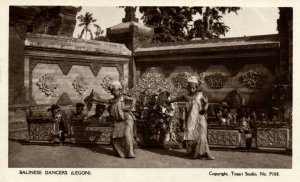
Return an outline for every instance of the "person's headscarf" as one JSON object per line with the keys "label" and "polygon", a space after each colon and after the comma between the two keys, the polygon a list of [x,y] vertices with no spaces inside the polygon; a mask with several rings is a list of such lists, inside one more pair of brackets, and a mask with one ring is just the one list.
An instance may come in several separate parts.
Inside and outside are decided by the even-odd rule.
{"label": "person's headscarf", "polygon": [[198,79],[198,77],[194,76],[190,76],[187,80],[188,83],[192,83],[199,84]]}
{"label": "person's headscarf", "polygon": [[121,90],[123,88],[120,82],[118,81],[113,81],[110,86],[110,90]]}
{"label": "person's headscarf", "polygon": [[53,114],[53,112],[55,109],[59,109],[60,107],[57,105],[51,105],[51,107],[47,109],[48,113],[50,110]]}

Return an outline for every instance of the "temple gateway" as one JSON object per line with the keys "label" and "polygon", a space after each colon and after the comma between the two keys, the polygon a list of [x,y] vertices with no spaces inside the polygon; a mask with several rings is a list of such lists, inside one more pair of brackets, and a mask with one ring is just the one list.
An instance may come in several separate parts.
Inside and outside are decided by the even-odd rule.
{"label": "temple gateway", "polygon": [[[78,143],[109,144],[112,130],[112,124],[109,120],[107,111],[103,110],[103,114],[94,119],[84,121],[72,116],[78,103],[85,103],[85,98],[92,93],[103,98],[111,98],[104,85],[105,80],[113,79],[121,81],[126,93],[137,99],[137,104],[135,109],[137,133],[140,147],[182,147],[182,122],[184,118],[184,104],[178,102],[174,107],[174,115],[169,117],[161,114],[155,107],[155,99],[161,92],[168,92],[172,98],[184,93],[187,85],[185,79],[189,75],[198,76],[202,83],[201,88],[209,99],[209,107],[207,112],[208,122],[208,141],[210,146],[232,149],[250,146],[259,150],[278,149],[287,151],[292,149],[292,36],[293,31],[292,18],[292,8],[279,8],[278,34],[243,37],[197,40],[155,44],[151,42],[154,32],[152,28],[144,26],[135,18],[134,9],[126,9],[126,15],[120,24],[107,29],[108,42],[78,39],[72,37],[76,22],[76,16],[81,8],[71,7],[51,6],[47,7],[11,6],[10,10],[9,31],[9,138],[29,142],[41,142],[54,143],[58,141],[52,136],[55,127],[47,109],[54,105],[58,105],[68,118],[68,134],[65,142]],[[84,107],[83,111],[90,118],[97,114],[97,107],[94,103],[90,108]],[[40,22],[44,11],[50,12],[49,21],[47,25]],[[243,131],[242,115],[249,128],[249,134]],[[246,140],[251,133],[251,141]]]}

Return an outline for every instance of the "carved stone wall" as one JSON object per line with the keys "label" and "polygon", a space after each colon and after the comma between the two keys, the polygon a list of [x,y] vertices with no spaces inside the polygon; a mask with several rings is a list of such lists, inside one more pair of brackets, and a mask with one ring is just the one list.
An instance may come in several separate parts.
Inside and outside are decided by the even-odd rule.
{"label": "carved stone wall", "polygon": [[53,123],[34,123],[29,125],[29,140],[32,141],[51,141],[53,139],[54,125]]}
{"label": "carved stone wall", "polygon": [[228,146],[239,147],[241,139],[241,137],[239,131],[240,130],[231,130],[213,129],[209,129],[208,132],[208,141],[209,145],[224,146]]}
{"label": "carved stone wall", "polygon": [[[101,126],[93,124],[86,124],[78,125],[70,124],[69,127],[69,134],[66,139],[66,142],[83,143],[109,144],[110,142],[112,130],[112,126]],[[29,123],[29,127],[28,131],[29,135],[28,140],[32,142],[48,142],[56,140],[53,136],[54,128],[54,123],[50,122],[35,122],[33,123]]]}
{"label": "carved stone wall", "polygon": [[[184,86],[180,86],[180,83],[175,82],[178,80],[178,75],[186,72],[192,75],[199,75],[204,73],[205,77],[206,78],[217,73],[221,73],[226,76],[226,81],[220,85],[223,85],[217,88],[213,88],[210,83],[205,82],[209,79],[204,79],[204,83],[201,85],[201,89],[206,93],[211,103],[222,102],[226,97],[229,93],[236,89],[242,94],[246,104],[260,104],[269,101],[270,97],[272,93],[272,84],[273,86],[275,75],[262,63],[259,64],[255,63],[248,63],[241,66],[239,71],[234,76],[228,68],[231,65],[221,64],[217,64],[219,65],[209,63],[205,64],[197,64],[193,63],[193,67],[186,62],[182,62],[175,64],[169,64],[167,68],[165,64],[138,64],[137,67],[137,80],[139,80],[143,74],[148,73],[153,66],[162,73],[167,80],[172,83],[175,88],[182,87],[178,94],[184,94],[186,90]],[[263,84],[259,87],[255,88],[250,88],[244,84],[241,80],[242,76],[250,70],[255,70],[259,73],[264,76]]]}
{"label": "carved stone wall", "polygon": [[10,6],[9,9],[9,105],[23,104],[27,101],[24,99],[18,99],[18,91],[24,87],[24,53],[25,49],[24,42],[27,32],[42,33],[54,35],[59,35],[72,37],[73,33],[76,23],[76,15],[81,9],[76,7],[68,6]]}
{"label": "carved stone wall", "polygon": [[284,149],[289,148],[290,142],[290,130],[286,128],[258,128],[257,131],[257,147],[266,148],[282,148]]}
{"label": "carved stone wall", "polygon": [[[27,94],[28,102],[33,106],[37,106],[41,105],[48,106],[59,103],[63,105],[68,105],[62,102],[63,99],[69,104],[75,105],[78,102],[84,102],[84,98],[93,90],[99,95],[104,98],[112,97],[102,88],[101,83],[105,76],[109,76],[116,80],[125,79],[125,84],[128,84],[129,73],[128,68],[130,51],[123,45],[109,43],[96,41],[85,41],[77,39],[62,37],[42,35],[28,35],[26,43],[27,48],[24,63],[24,67],[25,73],[24,84],[27,89]],[[82,48],[84,45],[84,51]]]}
{"label": "carved stone wall", "polygon": [[[95,91],[103,97],[110,97],[110,95],[104,91],[101,85],[101,82],[106,75],[109,75],[118,80],[122,73],[119,73],[117,68],[113,66],[111,67],[107,66],[103,66],[97,76],[95,77],[91,70],[89,66],[81,65],[73,65],[71,69],[67,75],[64,75],[62,71],[57,64],[51,64],[51,62],[46,63],[37,63],[37,64],[32,71],[32,82],[31,86],[32,92],[31,96],[37,105],[44,104],[56,104],[58,100],[64,92],[68,95],[73,103],[79,102],[83,102],[84,97],[85,97],[93,90]],[[51,92],[41,88],[40,84],[46,88],[50,88],[51,84],[43,80],[45,74],[51,75],[51,77],[56,81],[51,85],[58,85],[55,89],[53,88]],[[84,81],[84,90],[78,90],[78,85],[74,86],[74,82],[78,77],[79,75]],[[78,84],[78,82],[75,83]]]}

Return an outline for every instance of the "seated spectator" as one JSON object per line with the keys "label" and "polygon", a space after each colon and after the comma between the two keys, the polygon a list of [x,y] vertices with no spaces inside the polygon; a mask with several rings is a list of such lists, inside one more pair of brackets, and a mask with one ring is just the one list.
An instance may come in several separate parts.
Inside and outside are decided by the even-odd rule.
{"label": "seated spectator", "polygon": [[228,116],[231,117],[232,117],[229,113],[229,107],[227,103],[226,102],[222,102],[218,109],[218,110],[217,114],[216,114],[219,121],[221,125],[230,125],[230,121],[228,117]]}
{"label": "seated spectator", "polygon": [[96,123],[104,123],[106,122],[106,118],[102,116],[104,111],[106,110],[106,106],[102,104],[98,104],[96,105],[95,114],[87,118],[87,122]]}
{"label": "seated spectator", "polygon": [[86,119],[86,114],[83,113],[84,104],[80,103],[77,103],[76,106],[76,112],[73,112],[71,116],[70,117],[71,122],[74,123],[81,123],[85,121]]}

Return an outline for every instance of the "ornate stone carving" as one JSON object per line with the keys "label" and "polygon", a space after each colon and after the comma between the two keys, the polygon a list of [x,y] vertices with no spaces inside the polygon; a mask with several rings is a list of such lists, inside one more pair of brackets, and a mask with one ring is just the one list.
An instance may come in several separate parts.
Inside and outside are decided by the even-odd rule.
{"label": "ornate stone carving", "polygon": [[43,92],[44,92],[44,94],[48,96],[52,95],[54,91],[58,86],[58,83],[57,85],[56,80],[53,75],[48,74],[44,74],[46,75],[42,76],[37,83],[37,86],[38,84],[40,90]]}
{"label": "ornate stone carving", "polygon": [[187,88],[188,84],[187,81],[188,77],[192,74],[185,72],[184,73],[180,73],[178,74],[173,78],[175,82],[177,85],[177,87],[182,88]]}
{"label": "ornate stone carving", "polygon": [[289,143],[288,144],[289,138],[289,129],[279,128],[258,128],[257,133],[257,147],[261,147],[280,148],[287,148]]}
{"label": "ornate stone carving", "polygon": [[92,72],[95,77],[97,76],[101,68],[101,64],[97,63],[92,63],[89,65]]}
{"label": "ornate stone carving", "polygon": [[264,76],[255,71],[251,69],[252,70],[250,70],[242,75],[241,78],[242,83],[247,87],[250,88],[257,88],[262,86],[264,80]]}
{"label": "ornate stone carving", "polygon": [[208,141],[210,145],[230,146],[239,146],[240,142],[240,134],[238,130],[225,130],[213,129],[209,129],[208,132]]}
{"label": "ornate stone carving", "polygon": [[69,96],[65,91],[61,96],[57,102],[57,105],[64,106],[68,105],[72,105],[72,102]]}
{"label": "ornate stone carving", "polygon": [[205,77],[205,81],[209,86],[210,87],[214,89],[219,89],[223,88],[228,79],[229,76],[225,74],[220,72],[215,72],[217,73],[214,73]]}
{"label": "ornate stone carving", "polygon": [[[178,74],[173,78],[176,83],[178,88],[187,88],[188,83],[187,81],[190,76],[193,76],[193,74],[187,72],[183,72]],[[197,76],[199,83],[204,83],[204,73],[201,73],[198,75]]]}
{"label": "ornate stone carving", "polygon": [[119,65],[120,64],[116,64],[115,66],[117,69],[120,75],[120,78],[124,76],[124,70],[123,66]]}
{"label": "ornate stone carving", "polygon": [[75,90],[81,95],[89,88],[87,87],[88,83],[85,81],[83,76],[79,75],[75,78],[75,79],[72,84],[73,85]]}
{"label": "ornate stone carving", "polygon": [[110,91],[111,83],[115,80],[109,75],[108,75],[104,77],[101,84],[102,88],[108,93],[110,93]]}
{"label": "ornate stone carving", "polygon": [[133,88],[134,95],[138,95],[137,96],[142,94],[148,96],[152,96],[157,94],[163,91],[167,91],[173,95],[173,96],[177,94],[177,89],[173,87],[173,86],[168,80],[164,78],[162,73],[159,73],[157,69],[155,67],[151,67],[148,73],[145,73],[140,80],[134,89]]}
{"label": "ornate stone carving", "polygon": [[29,140],[34,141],[48,141],[52,140],[53,133],[54,131],[54,127],[53,123],[31,123],[29,126]]}
{"label": "ornate stone carving", "polygon": [[244,104],[244,99],[242,95],[239,91],[235,89],[236,90],[231,91],[226,97],[224,100],[224,102],[225,102],[232,108],[238,108],[242,105]]}
{"label": "ornate stone carving", "polygon": [[71,69],[72,67],[72,63],[65,61],[63,62],[62,62],[58,64],[64,75],[67,75]]}

